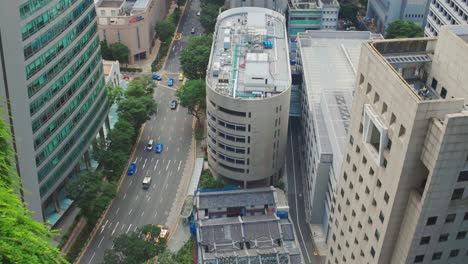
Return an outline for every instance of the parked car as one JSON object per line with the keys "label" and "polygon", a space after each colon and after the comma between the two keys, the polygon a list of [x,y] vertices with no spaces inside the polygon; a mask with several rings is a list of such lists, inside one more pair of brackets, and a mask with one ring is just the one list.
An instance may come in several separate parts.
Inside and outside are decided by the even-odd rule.
{"label": "parked car", "polygon": [[154,80],[161,81],[162,79],[160,75],[153,73],[152,76],[153,81]]}
{"label": "parked car", "polygon": [[167,82],[167,85],[170,87],[172,87],[174,83],[174,79],[173,78],[169,78]]}
{"label": "parked car", "polygon": [[155,152],[157,153],[161,153],[163,150],[163,144],[159,143],[158,143],[155,148]]}
{"label": "parked car", "polygon": [[134,175],[134,174],[136,171],[136,162],[137,161],[133,162],[129,165],[127,172],[127,176],[128,174],[129,176]]}
{"label": "parked car", "polygon": [[177,108],[177,104],[178,104],[176,100],[172,100],[170,103],[170,109],[174,109],[173,110]]}
{"label": "parked car", "polygon": [[123,80],[129,80],[131,78],[129,76],[125,76],[124,75]]}

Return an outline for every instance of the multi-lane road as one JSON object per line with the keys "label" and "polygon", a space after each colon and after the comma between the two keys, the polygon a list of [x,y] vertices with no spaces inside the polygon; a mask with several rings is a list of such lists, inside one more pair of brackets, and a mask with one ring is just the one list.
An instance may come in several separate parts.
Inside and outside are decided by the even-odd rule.
{"label": "multi-lane road", "polygon": [[[137,161],[137,169],[135,174],[131,176],[125,176],[118,194],[111,205],[97,232],[86,249],[80,262],[86,264],[102,262],[105,250],[111,248],[113,239],[121,234],[131,232],[146,224],[165,224],[176,199],[178,189],[190,151],[192,136],[192,116],[183,108],[179,106],[174,110],[169,109],[169,101],[176,99],[174,92],[181,84],[177,79],[180,68],[178,57],[181,48],[185,46],[187,37],[192,37],[191,28],[195,26],[198,34],[201,29],[196,14],[199,9],[199,1],[188,1],[188,8],[182,18],[178,31],[183,34],[181,41],[175,41],[166,62],[165,67],[161,74],[163,80],[159,82],[154,94],[155,100],[158,104],[158,110],[156,115],[146,122],[138,142],[132,159]],[[164,147],[162,153],[158,154],[145,148],[151,138],[155,144],[162,143]],[[142,188],[142,179],[148,175],[152,177],[152,182],[150,188],[146,190]],[[173,77],[175,81],[174,87],[166,87],[168,77]]]}

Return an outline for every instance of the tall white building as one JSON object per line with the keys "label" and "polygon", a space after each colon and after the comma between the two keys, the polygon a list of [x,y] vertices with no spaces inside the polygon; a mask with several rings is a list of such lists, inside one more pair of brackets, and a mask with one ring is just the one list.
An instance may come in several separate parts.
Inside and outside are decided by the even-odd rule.
{"label": "tall white building", "polygon": [[453,25],[468,24],[468,0],[432,0],[430,4],[429,11],[426,22],[424,32],[426,36],[436,36],[439,34],[441,26],[446,25]]}
{"label": "tall white building", "polygon": [[218,177],[244,187],[262,186],[274,184],[282,174],[283,170],[288,128],[289,102],[291,89],[291,78],[285,22],[284,16],[270,9],[254,7],[241,7],[227,10],[218,16],[206,78],[208,139],[208,162],[213,173]]}
{"label": "tall white building", "polygon": [[333,195],[333,222],[329,238],[329,254],[326,263],[468,263],[468,78],[466,71],[468,64],[468,26],[443,27],[438,39],[426,38],[375,41],[363,45],[358,70],[345,155],[339,182]]}
{"label": "tall white building", "polygon": [[369,32],[324,31],[309,31],[298,34],[299,62],[302,72],[303,79],[302,92],[302,113],[301,118],[302,159],[300,163],[304,164],[306,177],[305,195],[306,199],[306,216],[313,232],[328,233],[330,212],[332,202],[330,194],[338,183],[346,144],[346,135],[348,131],[354,86],[359,57],[361,49],[361,44],[375,37]]}

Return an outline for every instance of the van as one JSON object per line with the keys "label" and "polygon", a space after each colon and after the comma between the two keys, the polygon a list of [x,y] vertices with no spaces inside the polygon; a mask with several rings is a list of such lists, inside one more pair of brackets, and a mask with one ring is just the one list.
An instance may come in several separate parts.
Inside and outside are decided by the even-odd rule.
{"label": "van", "polygon": [[149,140],[149,141],[146,148],[148,150],[152,150],[153,146],[153,140]]}
{"label": "van", "polygon": [[150,187],[151,181],[152,180],[150,176],[145,176],[147,177],[144,177],[142,184],[143,189],[148,189]]}

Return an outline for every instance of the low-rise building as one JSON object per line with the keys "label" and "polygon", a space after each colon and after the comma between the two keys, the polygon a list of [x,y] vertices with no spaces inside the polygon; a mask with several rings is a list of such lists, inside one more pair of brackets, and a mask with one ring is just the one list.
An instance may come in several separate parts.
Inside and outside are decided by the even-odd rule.
{"label": "low-rise building", "polygon": [[154,28],[157,21],[164,19],[168,12],[171,0],[100,0],[95,3],[98,19],[98,27],[100,40],[105,41],[110,44],[119,42],[127,46],[130,50],[129,63],[132,64],[139,60],[146,59],[151,53],[156,41]]}
{"label": "low-rise building", "polygon": [[283,192],[273,187],[263,187],[265,188],[209,191],[198,191],[195,197],[194,215],[196,224],[196,230],[198,258],[198,263],[208,264],[221,263],[288,263],[295,264],[304,263],[301,254],[296,238],[293,225],[288,216],[289,209]]}
{"label": "low-rise building", "polygon": [[425,26],[424,32],[426,36],[437,36],[440,31],[441,27],[445,25],[459,25],[468,24],[468,0],[431,0],[429,8],[429,12],[427,16],[427,20]]}

